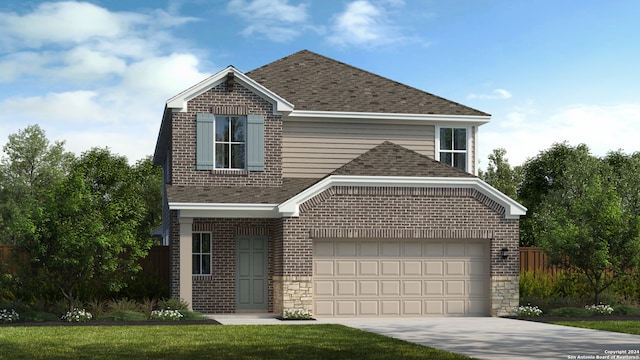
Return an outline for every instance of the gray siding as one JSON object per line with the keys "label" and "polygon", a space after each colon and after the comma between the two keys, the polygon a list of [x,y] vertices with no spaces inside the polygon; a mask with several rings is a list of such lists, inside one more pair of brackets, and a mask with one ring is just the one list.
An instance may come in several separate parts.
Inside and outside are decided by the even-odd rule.
{"label": "gray siding", "polygon": [[387,140],[433,158],[435,153],[434,147],[435,129],[434,125],[414,124],[403,124],[357,123],[346,120],[337,122],[329,122],[325,120],[311,121],[297,121],[288,119],[283,122],[283,177],[321,177],[352,160],[372,148]]}

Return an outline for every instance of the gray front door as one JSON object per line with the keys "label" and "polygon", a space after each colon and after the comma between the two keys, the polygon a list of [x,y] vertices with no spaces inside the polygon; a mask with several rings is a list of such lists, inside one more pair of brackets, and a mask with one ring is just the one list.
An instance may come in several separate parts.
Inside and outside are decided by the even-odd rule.
{"label": "gray front door", "polygon": [[267,238],[262,236],[243,236],[237,238],[236,245],[236,310],[243,310],[267,311],[268,307],[268,272],[267,261],[268,257]]}

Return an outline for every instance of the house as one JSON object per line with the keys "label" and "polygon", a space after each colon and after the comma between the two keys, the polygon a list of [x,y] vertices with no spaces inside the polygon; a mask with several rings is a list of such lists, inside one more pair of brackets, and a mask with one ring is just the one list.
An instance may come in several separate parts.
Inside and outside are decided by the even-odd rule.
{"label": "house", "polygon": [[271,312],[279,315],[288,310],[309,310],[317,317],[362,316],[496,316],[508,314],[518,303],[518,251],[519,219],[526,209],[476,177],[478,127],[490,121],[490,115],[320,55],[304,50],[246,73],[230,66],[167,100],[153,160],[164,169],[162,242],[170,246],[171,296],[184,299],[196,310],[207,313]]}

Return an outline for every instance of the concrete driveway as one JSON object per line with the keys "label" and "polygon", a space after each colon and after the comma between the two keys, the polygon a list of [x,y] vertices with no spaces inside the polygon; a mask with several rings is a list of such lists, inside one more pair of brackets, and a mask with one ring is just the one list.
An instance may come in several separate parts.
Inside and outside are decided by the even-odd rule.
{"label": "concrete driveway", "polygon": [[466,355],[480,359],[616,359],[616,350],[620,359],[640,359],[640,336],[584,329],[526,321],[498,318],[346,318],[333,318],[331,319],[319,319],[317,323],[328,323],[339,324],[423,345]]}

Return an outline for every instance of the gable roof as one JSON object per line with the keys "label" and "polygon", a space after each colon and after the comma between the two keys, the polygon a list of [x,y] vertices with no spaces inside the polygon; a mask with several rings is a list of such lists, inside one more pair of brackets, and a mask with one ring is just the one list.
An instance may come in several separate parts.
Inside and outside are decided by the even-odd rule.
{"label": "gable roof", "polygon": [[472,116],[490,116],[488,114],[460,104],[355,67],[306,50],[303,50],[246,73],[251,78],[295,105],[296,110],[311,111],[418,114],[459,115]]}
{"label": "gable roof", "polygon": [[394,176],[417,177],[468,177],[475,178],[471,174],[434,160],[429,157],[393,143],[389,141],[385,141],[344,165],[331,173],[333,175],[368,176]]}

